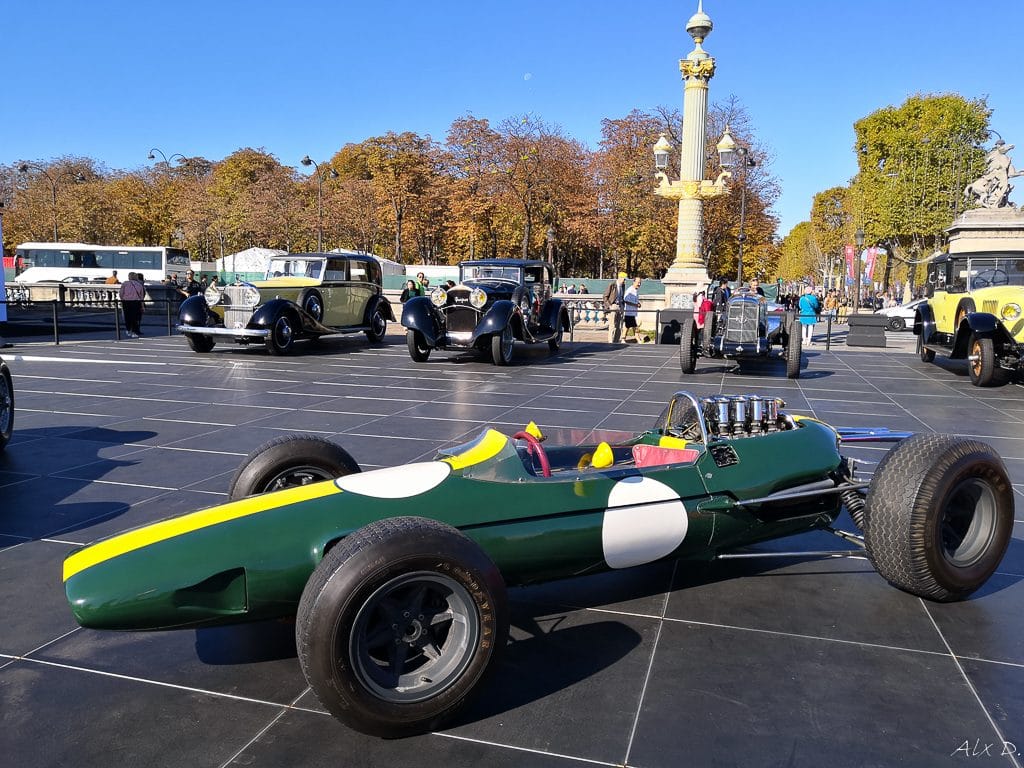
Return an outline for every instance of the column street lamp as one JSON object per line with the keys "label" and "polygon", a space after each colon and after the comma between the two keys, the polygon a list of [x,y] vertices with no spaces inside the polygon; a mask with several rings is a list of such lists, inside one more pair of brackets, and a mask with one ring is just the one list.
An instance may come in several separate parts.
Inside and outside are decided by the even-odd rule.
{"label": "column street lamp", "polygon": [[855,233],[855,246],[856,244],[854,279],[853,312],[855,314],[859,313],[860,303],[860,298],[862,282],[861,278],[862,258],[862,251],[865,240],[865,234],[862,227],[858,227]]}
{"label": "column street lamp", "polygon": [[51,186],[52,215],[53,233],[54,242],[59,242],[58,229],[57,202],[57,181],[63,177],[67,177],[77,182],[84,182],[86,177],[81,173],[72,173],[69,171],[63,171],[57,175],[56,179],[43,167],[33,163],[24,162],[19,165],[17,169],[19,173],[25,175],[31,169],[35,170],[42,174],[49,182]]}
{"label": "column street lamp", "polygon": [[738,238],[738,250],[737,283],[742,286],[743,276],[743,251],[746,238],[745,231],[745,209],[747,168],[756,166],[756,162],[747,147],[736,145],[729,133],[729,126],[726,125],[725,131],[718,146],[721,165],[725,168],[730,169],[738,167],[740,171],[741,197],[741,203]]}
{"label": "column street lamp", "polygon": [[323,252],[323,216],[322,193],[322,187],[325,175],[329,175],[333,179],[339,178],[339,174],[332,168],[327,172],[321,172],[319,164],[307,155],[301,159],[300,163],[305,166],[314,165],[318,183],[317,187],[318,191],[318,252]]}
{"label": "column street lamp", "polygon": [[663,279],[666,289],[666,299],[668,307],[684,307],[689,305],[689,297],[701,283],[706,285],[709,280],[702,253],[702,200],[720,196],[727,191],[725,181],[731,174],[724,170],[714,182],[704,179],[704,148],[706,133],[708,84],[715,71],[715,60],[703,50],[702,43],[713,27],[711,19],[704,13],[699,0],[698,11],[687,21],[686,30],[695,41],[695,48],[679,64],[684,82],[683,126],[680,147],[680,179],[671,182],[666,174],[671,146],[664,133],[654,147],[658,184],[654,191],[657,195],[679,201],[677,237],[675,258]]}

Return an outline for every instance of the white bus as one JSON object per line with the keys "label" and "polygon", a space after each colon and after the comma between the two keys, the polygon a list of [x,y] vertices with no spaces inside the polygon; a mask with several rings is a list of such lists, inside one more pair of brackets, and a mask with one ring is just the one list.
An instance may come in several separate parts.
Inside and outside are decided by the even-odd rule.
{"label": "white bus", "polygon": [[28,283],[43,282],[104,282],[116,269],[120,282],[126,280],[129,272],[142,272],[145,281],[161,281],[168,275],[175,275],[179,283],[183,282],[186,271],[190,269],[189,252],[183,249],[166,247],[132,246],[104,246],[80,243],[53,243],[29,242],[18,245],[15,252],[16,282]]}

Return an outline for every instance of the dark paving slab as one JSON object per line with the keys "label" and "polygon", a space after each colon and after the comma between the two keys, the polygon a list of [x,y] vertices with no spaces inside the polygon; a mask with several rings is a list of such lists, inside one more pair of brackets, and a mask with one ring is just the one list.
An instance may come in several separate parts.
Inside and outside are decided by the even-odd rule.
{"label": "dark paving slab", "polygon": [[[924,365],[911,352],[810,348],[800,380],[785,380],[780,366],[736,367],[702,359],[696,375],[682,377],[675,348],[576,341],[557,354],[517,347],[515,364],[498,370],[481,356],[437,354],[424,366],[410,362],[401,336],[373,348],[358,338],[311,347],[290,358],[271,358],[261,350],[218,346],[213,355],[193,355],[180,338],[16,348],[10,359],[20,409],[14,439],[0,458],[0,603],[8,620],[0,623],[0,750],[11,765],[403,765],[426,761],[454,765],[621,765],[656,768],[684,765],[954,765],[962,742],[1024,744],[1024,647],[1024,386],[976,390],[957,366]],[[340,443],[366,468],[430,458],[438,448],[474,436],[488,423],[512,432],[535,419],[555,443],[611,439],[649,426],[673,391],[685,388],[697,394],[748,393],[783,398],[791,411],[843,425],[958,432],[990,440],[1006,459],[1019,504],[1013,542],[997,574],[967,602],[929,604],[893,589],[862,559],[822,559],[811,552],[847,547],[823,532],[757,545],[770,558],[699,565],[666,563],[512,590],[512,641],[475,697],[443,733],[389,742],[352,733],[325,714],[301,676],[290,622],[164,633],[110,633],[76,629],[60,585],[61,558],[78,543],[219,503],[241,458],[266,439],[308,429]],[[857,445],[848,448],[869,478],[886,447]],[[986,763],[1014,765],[1009,756],[995,756]]]}

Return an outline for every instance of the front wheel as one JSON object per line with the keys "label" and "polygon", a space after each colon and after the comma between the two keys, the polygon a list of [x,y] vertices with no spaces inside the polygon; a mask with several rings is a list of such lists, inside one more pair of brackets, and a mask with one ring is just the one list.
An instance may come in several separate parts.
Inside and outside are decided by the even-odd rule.
{"label": "front wheel", "polygon": [[796,379],[800,377],[802,346],[802,334],[800,330],[800,323],[793,319],[789,324],[787,328],[788,343],[786,347],[786,368],[787,378]]}
{"label": "front wheel", "polygon": [[694,320],[692,316],[686,316],[682,321],[680,325],[680,365],[682,373],[687,374],[692,374],[695,370],[697,355],[697,334]]}
{"label": "front wheel", "polygon": [[972,334],[969,344],[969,373],[972,384],[981,387],[991,386],[995,382],[997,371],[993,341],[988,337],[979,337]]}
{"label": "front wheel", "polygon": [[906,323],[904,318],[896,316],[889,318],[886,326],[889,331],[903,331],[906,327]]}
{"label": "front wheel", "polygon": [[197,353],[208,353],[215,347],[215,340],[212,335],[204,334],[198,334],[190,333],[186,335],[187,342],[192,350]]}
{"label": "front wheel", "polygon": [[421,333],[410,328],[407,332],[407,345],[411,359],[415,362],[425,362],[429,357],[432,348],[427,344]]}
{"label": "front wheel", "polygon": [[492,359],[494,364],[500,366],[508,365],[512,361],[514,340],[511,324],[508,324],[500,333],[494,334],[491,338],[491,345]]}
{"label": "front wheel", "polygon": [[987,443],[951,435],[918,434],[901,442],[882,459],[873,476],[867,495],[867,527],[864,535],[867,553],[877,571],[896,587],[921,597],[941,601],[961,600],[982,586],[998,566],[1008,546],[1013,526],[1013,491],[1003,461]]}
{"label": "front wheel", "polygon": [[0,451],[3,451],[12,436],[15,411],[13,381],[7,365],[0,361]]}
{"label": "front wheel", "polygon": [[416,517],[395,517],[374,522],[350,534],[328,552],[305,586],[296,617],[296,644],[303,673],[319,700],[336,718],[349,727],[371,735],[394,738],[433,730],[463,704],[507,640],[508,622],[505,585],[499,571],[480,546],[454,528],[440,522]]}
{"label": "front wheel", "polygon": [[932,350],[925,347],[923,343],[923,337],[919,335],[917,342],[917,351],[922,362],[931,363],[935,357],[935,352]]}
{"label": "front wheel", "polygon": [[560,348],[563,339],[564,329],[560,318],[559,318],[556,332],[554,337],[548,340],[548,345],[551,352],[557,352]]}
{"label": "front wheel", "polygon": [[260,446],[250,453],[239,467],[231,481],[228,492],[229,500],[234,501],[251,496],[337,478],[361,471],[358,463],[339,445],[323,438],[305,435],[286,435],[274,439]]}
{"label": "front wheel", "polygon": [[267,347],[270,354],[277,356],[288,354],[293,350],[295,338],[295,330],[291,318],[287,315],[281,315],[274,322],[267,340]]}
{"label": "front wheel", "polygon": [[374,309],[370,319],[369,327],[365,334],[368,340],[372,343],[378,343],[382,342],[386,334],[387,326],[387,319],[379,307]]}

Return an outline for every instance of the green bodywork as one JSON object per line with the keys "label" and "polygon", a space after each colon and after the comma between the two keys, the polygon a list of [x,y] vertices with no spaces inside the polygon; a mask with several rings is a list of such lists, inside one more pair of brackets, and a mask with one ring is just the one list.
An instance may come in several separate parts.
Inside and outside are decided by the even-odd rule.
{"label": "green bodywork", "polygon": [[[65,565],[65,591],[76,618],[85,627],[120,629],[160,629],[205,626],[294,615],[306,582],[328,548],[356,529],[382,518],[405,516],[431,517],[456,527],[480,544],[512,586],[608,570],[603,540],[612,487],[653,479],[672,490],[686,511],[685,537],[666,557],[709,560],[722,551],[831,524],[841,510],[836,494],[742,506],[736,500],[754,499],[832,477],[841,463],[836,432],[820,422],[803,420],[784,430],[744,439],[716,439],[687,446],[700,451],[694,463],[639,468],[626,456],[635,443],[658,444],[660,432],[646,432],[615,448],[616,464],[605,469],[576,469],[580,457],[595,446],[548,449],[554,471],[547,479],[527,467],[532,461],[509,439],[492,457],[452,470],[436,486],[406,498],[382,498],[334,488],[306,486],[314,498],[277,506],[274,493],[256,498],[264,509],[136,547],[76,570]],[[411,465],[375,471],[395,474],[425,465]],[[97,543],[69,554],[69,560],[86,555]],[[440,459],[474,448],[472,444],[438,455]],[[721,461],[721,448],[736,462]],[[616,508],[630,513],[639,503]],[[372,479],[371,471],[355,477]]]}

